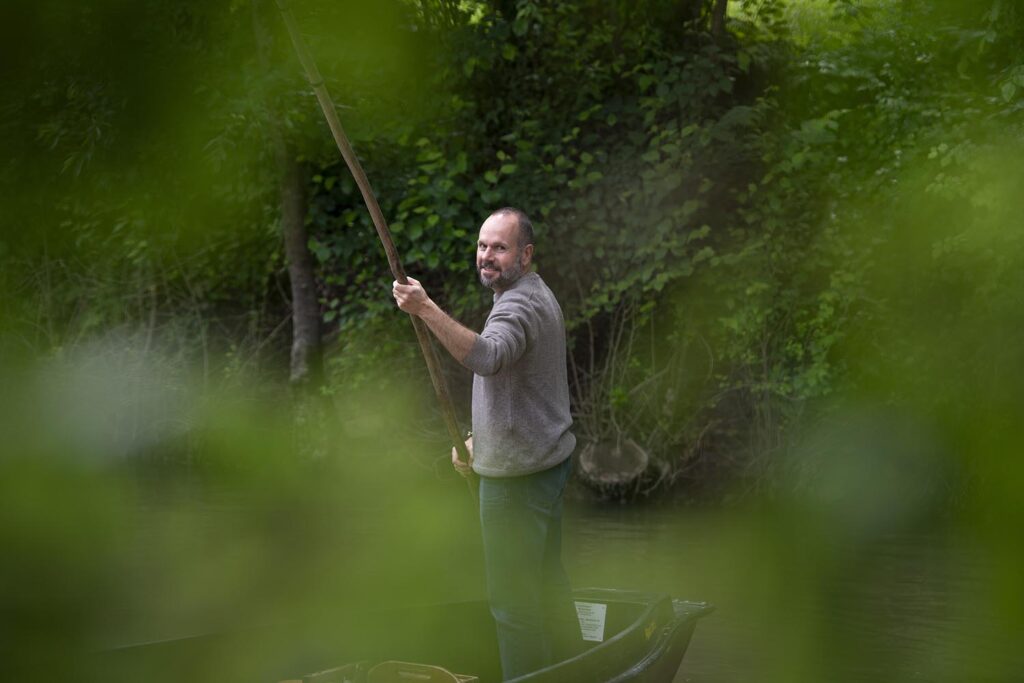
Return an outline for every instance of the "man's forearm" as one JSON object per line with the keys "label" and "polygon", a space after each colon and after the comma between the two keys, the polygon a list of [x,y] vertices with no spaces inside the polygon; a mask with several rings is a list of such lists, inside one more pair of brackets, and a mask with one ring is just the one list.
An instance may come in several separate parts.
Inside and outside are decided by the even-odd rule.
{"label": "man's forearm", "polygon": [[448,352],[460,363],[467,357],[476,341],[478,335],[461,324],[438,307],[434,302],[430,301],[426,311],[420,315],[422,319]]}

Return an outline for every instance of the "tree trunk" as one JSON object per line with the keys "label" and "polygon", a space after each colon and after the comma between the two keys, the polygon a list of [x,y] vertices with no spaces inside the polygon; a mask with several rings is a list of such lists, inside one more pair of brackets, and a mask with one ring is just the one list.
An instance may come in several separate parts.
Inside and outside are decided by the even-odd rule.
{"label": "tree trunk", "polygon": [[305,168],[284,148],[284,143],[279,141],[282,151],[278,155],[280,169],[282,173],[280,188],[281,197],[282,227],[292,299],[293,340],[291,350],[291,362],[290,379],[293,385],[319,384],[322,372],[320,313],[315,281],[313,260],[308,248],[308,239],[305,222],[307,208]]}
{"label": "tree trunk", "polygon": [[715,0],[712,12],[712,23],[711,32],[714,37],[718,38],[722,36],[724,32],[728,0]]}
{"label": "tree trunk", "polygon": [[[281,224],[292,299],[292,320],[293,338],[291,350],[290,381],[296,387],[317,386],[322,380],[323,359],[319,306],[314,273],[313,260],[308,248],[308,237],[305,225],[307,208],[306,185],[306,170],[286,143],[279,118],[267,93],[261,93],[270,123],[269,134],[280,179]],[[251,5],[253,26],[259,63],[265,72],[270,72],[269,52],[271,40],[262,23],[257,0],[252,0]]]}

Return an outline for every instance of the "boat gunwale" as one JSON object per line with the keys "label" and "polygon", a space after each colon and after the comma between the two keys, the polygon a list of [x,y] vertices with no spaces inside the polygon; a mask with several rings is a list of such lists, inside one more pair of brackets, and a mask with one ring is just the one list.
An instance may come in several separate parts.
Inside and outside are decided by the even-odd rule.
{"label": "boat gunwale", "polygon": [[[669,622],[662,627],[660,637],[647,648],[643,657],[636,662],[657,661],[666,649],[661,644],[670,639],[679,628],[710,613],[714,609],[709,603],[677,600],[666,593],[655,593],[626,589],[587,587],[573,590],[573,602],[593,595],[593,600],[606,603],[633,604],[644,604],[644,609],[629,625],[601,643],[574,656],[508,681],[507,683],[523,683],[572,669],[574,665],[614,649],[631,635],[639,631],[645,619],[653,614],[663,600],[668,600],[670,613]],[[703,607],[698,612],[679,615],[675,608],[676,602]],[[618,673],[608,681],[628,680],[631,671],[637,670],[635,665]]]}
{"label": "boat gunwale", "polygon": [[[676,637],[678,631],[692,624],[691,633],[696,626],[695,622],[714,611],[713,605],[705,602],[686,601],[669,597],[674,615],[672,621],[661,629],[661,634],[653,647],[649,648],[645,656],[639,660],[629,669],[604,683],[618,683],[632,679],[635,671],[644,671],[660,659]],[[697,611],[680,613],[676,608],[679,604],[697,607]],[[685,655],[685,647],[681,657]]]}

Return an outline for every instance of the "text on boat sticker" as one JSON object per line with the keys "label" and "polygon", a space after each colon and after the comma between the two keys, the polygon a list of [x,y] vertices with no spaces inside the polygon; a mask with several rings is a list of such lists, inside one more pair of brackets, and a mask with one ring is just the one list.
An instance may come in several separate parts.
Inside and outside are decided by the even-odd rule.
{"label": "text on boat sticker", "polygon": [[586,641],[603,642],[607,609],[607,604],[575,601],[575,606],[580,626],[582,639]]}

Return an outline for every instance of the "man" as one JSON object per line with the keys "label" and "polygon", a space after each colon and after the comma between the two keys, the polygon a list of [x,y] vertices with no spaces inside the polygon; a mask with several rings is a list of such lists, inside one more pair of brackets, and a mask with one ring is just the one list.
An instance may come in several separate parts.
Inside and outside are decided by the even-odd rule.
{"label": "man", "polygon": [[514,678],[552,663],[552,645],[576,623],[567,578],[561,560],[562,497],[576,440],[571,431],[564,323],[559,303],[539,275],[530,270],[534,249],[532,224],[521,210],[502,207],[481,225],[477,245],[476,265],[481,283],[494,291],[494,305],[480,334],[473,332],[446,314],[427,296],[420,283],[410,278],[408,286],[394,283],[393,294],[401,310],[420,317],[454,358],[475,373],[472,397],[472,432],[467,444],[471,454],[469,466],[452,454],[453,466],[467,477],[470,468],[480,475],[480,510],[489,600],[496,623],[504,679]]}

